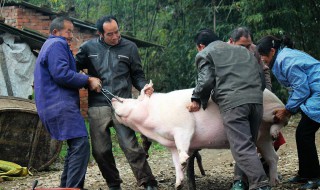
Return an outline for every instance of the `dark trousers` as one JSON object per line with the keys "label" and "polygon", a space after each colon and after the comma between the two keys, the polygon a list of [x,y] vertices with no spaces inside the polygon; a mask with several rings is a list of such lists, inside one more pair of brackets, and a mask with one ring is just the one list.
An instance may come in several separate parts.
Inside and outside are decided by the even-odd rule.
{"label": "dark trousers", "polygon": [[296,141],[299,163],[299,170],[298,174],[302,177],[307,178],[316,178],[320,177],[320,169],[318,156],[315,141],[315,135],[318,130],[320,126],[320,123],[318,123],[309,118],[307,115],[302,112],[301,113],[301,119],[297,127],[296,132]]}
{"label": "dark trousers", "polygon": [[244,104],[221,113],[223,118],[224,126],[225,126],[227,135],[230,145],[231,152],[236,163],[236,168],[242,171],[247,176],[249,184],[249,189],[255,189],[264,186],[268,185],[268,179],[265,173],[261,162],[258,156],[255,143],[257,139],[259,129],[262,119],[263,112],[263,108],[261,104]]}
{"label": "dark trousers", "polygon": [[151,169],[146,159],[146,154],[144,150],[139,145],[134,131],[127,127],[118,123],[110,107],[106,106],[100,107],[90,107],[88,111],[89,120],[90,128],[90,133],[92,145],[92,152],[95,159],[101,172],[107,183],[109,187],[117,186],[122,183],[115,161],[112,150],[112,141],[109,127],[113,126],[116,132],[120,147],[123,151],[136,179],[137,179],[138,186],[148,183],[155,186],[157,183],[151,171]]}
{"label": "dark trousers", "polygon": [[60,187],[66,187],[83,188],[84,184],[85,176],[87,170],[87,166],[89,161],[90,155],[90,147],[88,139],[88,137],[78,137],[80,138],[76,138],[67,140],[68,149],[67,150],[67,154],[65,158],[64,167],[63,174],[62,172]]}

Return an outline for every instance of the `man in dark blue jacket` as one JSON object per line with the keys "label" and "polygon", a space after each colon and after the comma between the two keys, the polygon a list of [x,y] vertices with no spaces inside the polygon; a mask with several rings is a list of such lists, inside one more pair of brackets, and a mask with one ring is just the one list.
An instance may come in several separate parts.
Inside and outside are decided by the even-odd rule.
{"label": "man in dark blue jacket", "polygon": [[64,169],[62,174],[60,187],[70,187],[83,188],[84,184],[85,176],[90,155],[90,148],[88,140],[88,134],[86,129],[84,120],[81,115],[79,107],[80,100],[78,89],[88,85],[90,89],[99,92],[100,90],[100,79],[77,73],[76,68],[75,61],[70,48],[73,35],[73,23],[67,17],[58,17],[51,22],[50,29],[50,35],[42,47],[36,62],[34,74],[34,88],[36,96],[35,99],[37,110],[40,118],[52,138],[62,141],[66,139],[68,146],[68,150],[65,160]]}

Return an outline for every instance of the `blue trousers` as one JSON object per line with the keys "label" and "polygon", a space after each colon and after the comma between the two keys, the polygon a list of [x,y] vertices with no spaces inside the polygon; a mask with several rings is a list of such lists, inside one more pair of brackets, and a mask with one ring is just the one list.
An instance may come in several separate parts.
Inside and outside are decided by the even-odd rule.
{"label": "blue trousers", "polygon": [[64,167],[63,174],[62,172],[60,187],[76,188],[80,188],[82,189],[84,185],[85,175],[87,170],[87,166],[89,161],[90,155],[90,147],[88,139],[88,137],[78,137],[80,138],[76,138],[67,140],[68,149],[67,150],[67,154],[65,158]]}

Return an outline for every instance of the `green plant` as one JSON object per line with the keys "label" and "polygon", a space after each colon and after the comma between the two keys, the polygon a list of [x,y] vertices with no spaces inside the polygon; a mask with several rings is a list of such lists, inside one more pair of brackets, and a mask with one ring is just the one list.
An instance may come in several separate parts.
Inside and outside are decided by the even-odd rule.
{"label": "green plant", "polygon": [[[167,149],[162,145],[157,142],[153,141],[152,142],[152,143],[149,149],[148,154],[151,155],[154,153],[161,152],[161,151],[165,151]],[[142,143],[141,134],[139,133],[135,133],[137,134],[138,141],[141,145]]]}
{"label": "green plant", "polygon": [[[111,128],[111,135],[113,147],[113,150],[114,156],[124,156],[123,152],[120,147],[118,141],[118,140],[116,136],[116,132],[114,128]],[[166,148],[162,146],[162,145],[158,143],[153,141],[148,152],[149,155],[152,155],[153,153],[160,152],[166,150]],[[136,134],[138,141],[142,147],[141,143],[142,144],[141,134],[140,133],[136,133]]]}

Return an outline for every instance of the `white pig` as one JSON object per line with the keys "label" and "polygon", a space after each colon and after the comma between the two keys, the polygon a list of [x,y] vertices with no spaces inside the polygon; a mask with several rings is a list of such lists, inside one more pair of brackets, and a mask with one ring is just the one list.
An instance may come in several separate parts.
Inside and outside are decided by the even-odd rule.
{"label": "white pig", "polygon": [[[218,107],[213,101],[209,101],[207,109],[194,112],[189,112],[186,107],[190,102],[193,89],[178,90],[168,93],[154,93],[150,97],[144,94],[144,88],[137,99],[126,99],[120,98],[121,102],[112,98],[112,106],[114,107],[117,120],[121,123],[146,136],[158,142],[168,148],[171,152],[176,171],[176,182],[175,186],[178,190],[181,187],[184,176],[183,169],[189,156],[188,153],[195,149],[202,149],[206,148],[213,149],[228,149],[229,145]],[[277,124],[273,124],[273,110],[284,107],[283,103],[269,90],[265,90],[263,94],[264,98],[263,104],[264,110],[263,121],[261,125],[257,142],[257,146],[261,154],[269,165],[270,177],[270,184],[275,185],[279,180],[277,170],[278,157],[274,149],[272,142],[272,137],[276,138],[281,128],[286,124],[287,120]]]}

